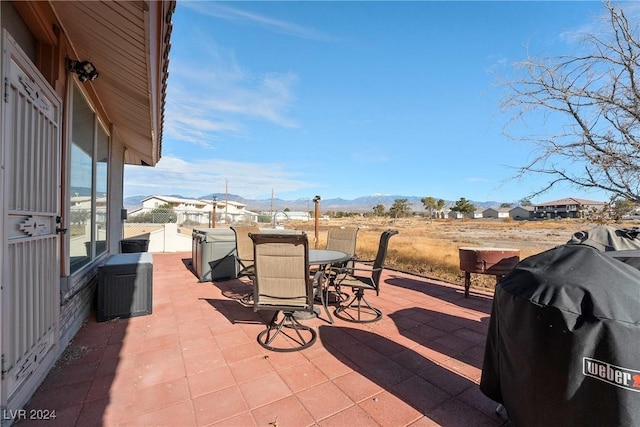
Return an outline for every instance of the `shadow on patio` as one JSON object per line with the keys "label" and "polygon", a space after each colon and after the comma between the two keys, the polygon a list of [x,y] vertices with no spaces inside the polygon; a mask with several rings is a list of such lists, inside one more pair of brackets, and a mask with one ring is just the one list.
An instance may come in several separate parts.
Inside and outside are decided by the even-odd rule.
{"label": "shadow on patio", "polygon": [[306,350],[292,353],[269,353],[255,341],[269,316],[242,305],[237,299],[251,289],[241,280],[200,283],[189,267],[189,254],[154,254],[153,315],[99,323],[90,317],[25,409],[44,409],[56,412],[56,419],[48,421],[20,420],[18,426],[156,425],[179,426],[221,425],[226,426],[343,426],[428,426],[498,426],[506,423],[494,413],[496,404],[482,395],[478,388],[492,296],[478,293],[463,299],[463,288],[394,271],[385,271],[380,296],[369,297],[372,303],[383,310],[384,316],[379,322],[360,325],[337,320],[333,326],[318,318],[305,321],[319,330],[318,342]]}

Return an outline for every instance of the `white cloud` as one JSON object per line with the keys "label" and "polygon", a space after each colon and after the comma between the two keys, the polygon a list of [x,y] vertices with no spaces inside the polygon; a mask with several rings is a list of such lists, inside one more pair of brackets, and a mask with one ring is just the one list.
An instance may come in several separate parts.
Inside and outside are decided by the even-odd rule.
{"label": "white cloud", "polygon": [[323,41],[335,41],[335,37],[314,28],[304,26],[291,22],[289,22],[254,13],[248,12],[239,8],[233,7],[215,2],[201,2],[187,1],[180,4],[200,14],[222,19],[245,23],[249,25],[259,26],[273,32],[304,39]]}
{"label": "white cloud", "polygon": [[275,71],[257,75],[243,69],[237,62],[234,55],[206,40],[202,44],[208,46],[198,58],[177,56],[171,59],[170,82],[168,89],[165,119],[165,131],[167,136],[180,141],[193,143],[205,147],[212,147],[214,141],[222,137],[247,137],[249,127],[245,122],[253,120],[262,120],[281,127],[292,128],[298,127],[297,122],[288,116],[296,98],[294,89],[298,82],[298,76],[291,72],[280,73]]}
{"label": "white cloud", "polygon": [[315,184],[296,177],[296,172],[291,170],[291,165],[272,163],[263,164],[220,160],[203,160],[189,161],[176,157],[164,156],[154,168],[135,166],[126,166],[125,171],[125,197],[136,195],[163,194],[179,194],[186,197],[197,197],[214,192],[224,192],[226,183],[228,183],[229,192],[250,198],[268,198],[273,190],[281,194],[313,187]]}

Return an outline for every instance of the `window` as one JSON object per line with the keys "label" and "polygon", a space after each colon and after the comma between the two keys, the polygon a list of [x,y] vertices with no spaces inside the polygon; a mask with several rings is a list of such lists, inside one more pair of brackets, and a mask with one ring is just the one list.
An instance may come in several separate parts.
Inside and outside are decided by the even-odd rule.
{"label": "window", "polygon": [[77,86],[73,83],[72,92],[71,143],[69,169],[70,176],[69,205],[69,238],[70,272],[73,273],[107,250],[106,243],[108,239],[107,214],[108,210],[107,199],[109,137]]}

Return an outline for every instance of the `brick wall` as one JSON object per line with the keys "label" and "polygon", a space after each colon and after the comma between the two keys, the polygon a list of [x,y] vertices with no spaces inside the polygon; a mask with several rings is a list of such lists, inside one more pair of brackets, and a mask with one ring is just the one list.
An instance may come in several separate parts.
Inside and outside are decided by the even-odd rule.
{"label": "brick wall", "polygon": [[60,339],[61,349],[62,351],[73,338],[91,312],[94,306],[96,292],[97,276],[94,272],[85,283],[80,286],[76,285],[78,290],[61,302],[60,315]]}

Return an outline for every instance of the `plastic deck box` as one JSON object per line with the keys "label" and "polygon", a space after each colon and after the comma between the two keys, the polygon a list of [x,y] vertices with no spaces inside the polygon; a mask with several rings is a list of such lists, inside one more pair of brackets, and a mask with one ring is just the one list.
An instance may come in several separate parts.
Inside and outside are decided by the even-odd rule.
{"label": "plastic deck box", "polygon": [[205,228],[201,229],[194,229],[192,233],[192,263],[194,271],[200,282],[216,280],[217,279],[233,279],[237,278],[236,246],[235,235],[232,229],[226,228]]}
{"label": "plastic deck box", "polygon": [[148,315],[152,313],[153,258],[151,253],[142,252],[138,253],[129,253],[112,255],[107,260],[98,270],[97,301],[97,318],[98,322],[119,318],[124,318]]}

